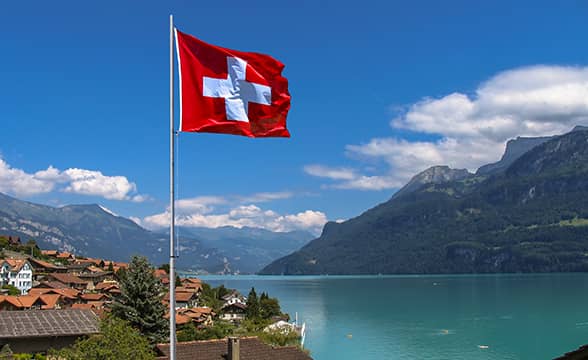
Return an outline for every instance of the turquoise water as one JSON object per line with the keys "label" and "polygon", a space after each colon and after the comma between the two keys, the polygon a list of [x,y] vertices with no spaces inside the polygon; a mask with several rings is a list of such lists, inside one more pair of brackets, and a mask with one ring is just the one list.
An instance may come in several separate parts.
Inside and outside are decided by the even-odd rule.
{"label": "turquoise water", "polygon": [[588,274],[539,274],[533,275],[430,276],[314,277],[206,276],[201,278],[215,286],[223,284],[227,287],[237,289],[246,295],[251,287],[255,287],[257,292],[266,291],[279,298],[284,310],[292,315],[296,312],[309,328],[306,344],[315,360],[437,359],[460,360],[550,359],[588,343]]}

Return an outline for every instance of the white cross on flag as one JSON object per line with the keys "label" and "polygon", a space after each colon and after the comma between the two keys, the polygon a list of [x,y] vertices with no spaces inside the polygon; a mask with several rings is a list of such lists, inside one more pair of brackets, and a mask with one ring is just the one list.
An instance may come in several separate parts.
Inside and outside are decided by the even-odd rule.
{"label": "white cross on flag", "polygon": [[205,43],[176,29],[176,45],[179,63],[181,118],[179,131],[224,133],[254,137],[289,137],[290,135],[286,127],[286,118],[290,105],[287,79],[281,75],[284,65],[268,55],[231,50]]}

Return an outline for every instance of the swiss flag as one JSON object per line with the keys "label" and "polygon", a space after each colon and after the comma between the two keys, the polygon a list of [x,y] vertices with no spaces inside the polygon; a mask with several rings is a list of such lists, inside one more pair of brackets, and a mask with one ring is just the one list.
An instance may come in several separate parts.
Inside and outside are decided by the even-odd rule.
{"label": "swiss flag", "polygon": [[179,65],[181,114],[180,131],[193,132],[223,133],[255,137],[289,137],[290,135],[286,127],[286,119],[290,106],[290,97],[287,79],[280,74],[285,65],[270,56],[256,53],[236,51],[209,44],[175,29],[176,45]]}

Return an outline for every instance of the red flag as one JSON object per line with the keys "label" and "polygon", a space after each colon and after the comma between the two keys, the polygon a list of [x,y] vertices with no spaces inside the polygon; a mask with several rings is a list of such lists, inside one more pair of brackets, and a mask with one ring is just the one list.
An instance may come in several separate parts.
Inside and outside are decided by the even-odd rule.
{"label": "red flag", "polygon": [[223,133],[255,137],[289,137],[290,135],[286,127],[286,119],[290,104],[287,79],[280,74],[285,65],[270,56],[256,53],[236,51],[208,44],[176,29],[176,45],[179,65],[181,114],[180,131],[193,132]]}

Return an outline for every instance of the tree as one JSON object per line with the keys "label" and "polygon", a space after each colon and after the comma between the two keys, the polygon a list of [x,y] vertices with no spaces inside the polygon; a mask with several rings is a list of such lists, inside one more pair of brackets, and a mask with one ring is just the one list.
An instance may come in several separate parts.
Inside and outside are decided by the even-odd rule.
{"label": "tree", "polygon": [[260,314],[259,311],[259,303],[254,287],[252,287],[248,295],[246,304],[247,306],[246,314],[248,318],[255,319],[253,318],[258,318]]}
{"label": "tree", "polygon": [[265,319],[269,319],[273,317],[282,315],[281,308],[279,302],[277,298],[271,298],[265,293],[260,297],[259,304],[259,308],[260,316]]}
{"label": "tree", "polygon": [[21,291],[13,285],[7,284],[8,285],[4,285],[0,288],[4,289],[8,289],[8,295],[17,296],[21,294]]}
{"label": "tree", "polygon": [[161,264],[158,268],[158,269],[163,270],[168,274],[169,274],[170,268],[170,267],[169,263],[163,263],[165,264]]}
{"label": "tree", "polygon": [[202,283],[202,287],[201,292],[199,296],[199,304],[212,308],[214,312],[218,314],[221,310],[224,303],[221,298],[229,292],[231,292],[222,285],[218,287],[214,288],[206,283]]}
{"label": "tree", "polygon": [[227,322],[219,320],[214,322],[214,325],[200,329],[197,329],[193,322],[182,327],[177,333],[177,338],[178,342],[183,342],[196,340],[200,340],[221,339],[233,334],[235,327],[231,324]]}
{"label": "tree", "polygon": [[121,294],[113,303],[112,312],[113,315],[128,322],[146,336],[152,344],[163,341],[166,337],[166,333],[168,324],[164,317],[166,313],[166,308],[162,302],[162,286],[158,279],[154,276],[153,271],[147,259],[143,257],[134,256],[131,261],[126,271],[119,272],[119,278]]}
{"label": "tree", "polygon": [[110,261],[108,266],[108,270],[109,272],[113,272],[114,274],[114,268],[113,263],[114,262]]}
{"label": "tree", "polygon": [[93,360],[126,359],[149,360],[156,359],[151,350],[151,346],[147,340],[134,328],[128,323],[124,321],[113,317],[109,317],[101,322],[101,332],[86,339],[76,341],[75,345],[56,351],[50,351],[51,358],[59,359],[78,360]]}

